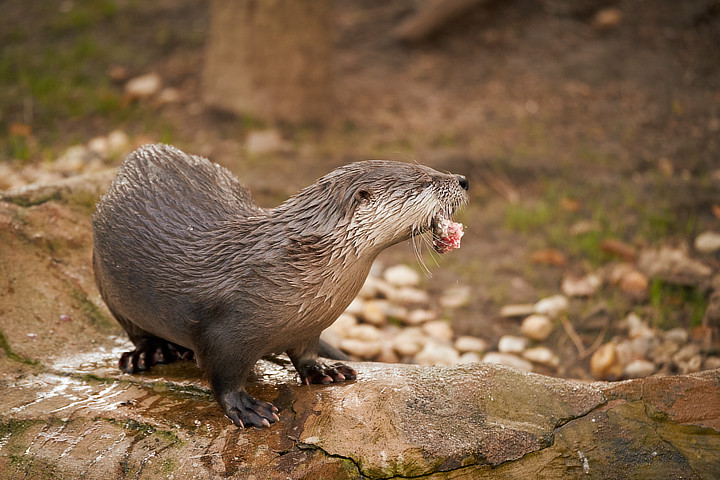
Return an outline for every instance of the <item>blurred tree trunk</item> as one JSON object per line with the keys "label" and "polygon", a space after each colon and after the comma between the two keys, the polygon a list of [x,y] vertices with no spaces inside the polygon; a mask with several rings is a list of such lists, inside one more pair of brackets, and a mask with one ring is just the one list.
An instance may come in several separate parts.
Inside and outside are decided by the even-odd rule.
{"label": "blurred tree trunk", "polygon": [[296,123],[323,123],[332,112],[331,57],[332,53],[331,0],[300,1],[296,0],[212,0],[210,31],[203,74],[203,94],[206,105],[240,114],[249,115],[263,120]]}

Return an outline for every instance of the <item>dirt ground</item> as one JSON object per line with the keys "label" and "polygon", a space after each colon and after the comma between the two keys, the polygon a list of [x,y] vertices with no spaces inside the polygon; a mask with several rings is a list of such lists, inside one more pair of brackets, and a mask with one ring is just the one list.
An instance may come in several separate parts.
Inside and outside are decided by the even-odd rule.
{"label": "dirt ground", "polygon": [[[273,206],[339,164],[371,158],[412,160],[469,177],[472,203],[458,218],[467,226],[462,249],[434,261],[425,255],[432,274],[424,284],[435,295],[455,282],[472,286],[471,304],[451,313],[456,331],[481,336],[493,343],[504,333],[517,331],[519,323],[498,317],[502,305],[531,302],[558,292],[563,274],[593,272],[617,260],[599,249],[601,241],[614,238],[639,249],[666,244],[689,245],[699,232],[720,229],[712,208],[720,202],[720,4],[714,0],[583,0],[514,0],[486,2],[453,21],[426,42],[410,46],[395,42],[389,32],[415,8],[412,0],[335,2],[335,92],[338,104],[336,115],[323,127],[271,125],[202,108],[200,76],[210,3],[187,0],[153,2],[100,0],[54,2],[3,0],[0,38],[5,58],[0,64],[4,92],[0,94],[0,161],[20,170],[34,164],[51,170],[52,161],[70,146],[121,128],[135,144],[161,140],[228,166],[249,186],[262,206]],[[658,326],[662,304],[633,303],[608,287],[591,299],[573,301],[570,311],[580,319],[604,304],[614,322],[634,310]],[[126,80],[148,72],[158,72],[164,85],[178,90],[178,99],[165,103],[152,99],[131,101],[122,95]],[[279,130],[285,144],[279,149],[261,154],[249,152],[247,140],[254,130]],[[555,340],[566,367],[559,373],[586,378],[587,359],[578,364],[572,345],[560,332]],[[411,245],[398,245],[382,256],[383,262],[417,264]],[[534,253],[550,248],[561,252],[567,260],[558,265],[532,261]],[[675,324],[691,329],[697,323],[688,312],[673,316]],[[574,235],[571,228],[582,222],[593,225],[591,235]],[[615,20],[599,24],[598,12],[612,6]],[[718,254],[704,259],[718,270]],[[588,343],[598,334],[590,329]]]}

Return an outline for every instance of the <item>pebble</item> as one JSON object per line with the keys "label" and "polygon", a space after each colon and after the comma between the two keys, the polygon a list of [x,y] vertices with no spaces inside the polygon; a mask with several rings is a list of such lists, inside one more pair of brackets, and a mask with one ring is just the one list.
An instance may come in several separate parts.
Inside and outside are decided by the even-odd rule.
{"label": "pebble", "polygon": [[359,340],[367,342],[372,342],[380,340],[381,337],[380,332],[377,328],[372,325],[365,324],[361,324],[350,327],[347,332],[346,338],[351,339]]}
{"label": "pebble", "polygon": [[459,362],[461,364],[480,363],[482,359],[479,353],[475,352],[465,352],[460,355]]}
{"label": "pebble", "polygon": [[627,314],[623,321],[623,325],[628,331],[632,331],[639,328],[647,325],[635,312]]}
{"label": "pebble", "polygon": [[437,319],[437,315],[434,311],[430,310],[418,309],[414,309],[416,310],[411,310],[405,318],[404,323],[411,325],[420,325],[427,322],[432,321]]}
{"label": "pebble", "polygon": [[280,132],[274,129],[269,129],[265,130],[254,130],[248,133],[246,140],[246,149],[248,154],[255,155],[260,155],[274,153],[285,150],[287,147],[281,136]]}
{"label": "pebble", "polygon": [[[703,324],[693,327],[690,333],[690,338],[694,341],[702,342],[707,343],[712,341],[713,333],[713,328],[708,325],[701,325]],[[704,320],[708,320],[708,313],[707,310],[705,315]]]}
{"label": "pebble", "polygon": [[357,325],[357,320],[355,316],[348,313],[343,313],[337,318],[333,324],[328,327],[325,331],[333,331],[342,337],[346,337],[350,329]]}
{"label": "pebble", "polygon": [[522,356],[526,359],[539,364],[552,367],[556,367],[560,364],[560,360],[558,356],[548,348],[543,346],[531,348],[522,352]]}
{"label": "pebble", "polygon": [[618,358],[617,347],[615,343],[610,342],[600,346],[596,352],[591,356],[590,363],[591,372],[594,377],[600,379],[611,379],[618,378],[622,372],[622,365],[619,363]]}
{"label": "pebble", "polygon": [[108,70],[108,74],[110,78],[113,82],[121,82],[125,81],[128,77],[128,70],[126,67],[118,65],[111,65]]}
{"label": "pebble", "polygon": [[328,328],[321,333],[320,338],[331,346],[336,348],[340,348],[340,344],[343,339],[343,337],[339,331]]}
{"label": "pebble", "polygon": [[654,363],[644,359],[637,359],[632,361],[624,367],[623,375],[628,378],[643,378],[651,375],[656,372],[656,367]]}
{"label": "pebble", "polygon": [[598,232],[602,230],[601,226],[598,222],[590,220],[580,220],[575,223],[569,227],[569,231],[570,235],[574,236],[578,236],[583,235],[594,232]]}
{"label": "pebble", "polygon": [[659,338],[655,336],[642,336],[632,339],[630,342],[634,353],[639,357],[648,357],[651,353],[661,342]]}
{"label": "pebble", "polygon": [[[704,325],[710,329],[720,327],[720,286],[714,288],[714,292],[710,294],[708,301],[707,306],[703,320]],[[720,275],[717,275],[713,282],[716,283],[720,279]]]}
{"label": "pebble", "polygon": [[395,351],[393,347],[393,343],[391,340],[381,341],[381,350],[375,360],[379,362],[386,363],[399,363],[401,360],[397,353]]}
{"label": "pebble", "polygon": [[367,360],[371,359],[379,354],[382,349],[382,343],[379,341],[370,342],[356,339],[343,339],[340,343],[340,349],[350,354],[361,358]]}
{"label": "pebble", "polygon": [[388,302],[384,304],[385,306],[385,314],[387,318],[404,323],[408,315],[408,309],[402,306],[396,304],[392,302]]}
{"label": "pebble", "polygon": [[179,90],[171,87],[168,87],[161,90],[157,98],[158,102],[162,104],[178,103],[181,99],[181,94]]}
{"label": "pebble", "polygon": [[365,305],[365,301],[362,299],[357,297],[353,299],[344,312],[356,316],[362,315]]}
{"label": "pebble", "polygon": [[607,30],[618,26],[622,20],[622,12],[620,9],[613,7],[607,7],[599,10],[594,16],[592,22],[593,27],[599,30]]}
{"label": "pebble", "polygon": [[578,277],[568,273],[562,280],[561,289],[564,294],[571,297],[589,297],[595,294],[602,284],[602,279],[600,275],[596,274],[590,274],[582,277]]}
{"label": "pebble", "polygon": [[360,316],[365,322],[378,326],[386,324],[387,319],[386,313],[387,307],[387,301],[383,300],[368,300],[365,301],[361,311]]}
{"label": "pebble", "polygon": [[13,167],[9,164],[4,162],[0,162],[0,190],[4,190],[14,188],[24,183]]}
{"label": "pebble", "polygon": [[84,145],[76,145],[70,147],[53,163],[52,168],[55,171],[65,175],[79,174],[83,170],[89,160],[95,156],[89,148]]}
{"label": "pebble", "polygon": [[461,336],[456,339],[454,344],[455,348],[461,353],[478,352],[483,352],[487,350],[488,346],[487,342],[481,338],[470,336]]}
{"label": "pebble", "polygon": [[565,254],[557,249],[548,248],[536,251],[532,253],[530,258],[533,263],[554,266],[565,266],[567,263],[567,258]]}
{"label": "pebble", "polygon": [[389,299],[393,297],[397,289],[397,288],[392,285],[379,277],[375,279],[376,296],[380,298],[384,298]]}
{"label": "pebble", "polygon": [[702,357],[699,353],[686,361],[682,361],[677,363],[678,368],[682,374],[693,373],[698,372],[702,365]]}
{"label": "pebble", "polygon": [[156,73],[150,73],[133,78],[126,83],[124,88],[126,95],[132,98],[147,98],[157,93],[160,89],[162,82],[161,77]]}
{"label": "pebble", "polygon": [[99,156],[103,158],[107,158],[109,153],[110,148],[109,143],[107,137],[103,136],[99,136],[91,139],[87,144],[87,148],[94,153]]}
{"label": "pebble", "polygon": [[650,353],[649,356],[652,360],[659,364],[666,364],[672,362],[672,357],[680,348],[679,344],[669,340],[665,340],[657,345]]}
{"label": "pebble", "polygon": [[686,329],[681,327],[677,327],[664,332],[663,337],[666,341],[674,343],[679,345],[687,342],[689,338],[689,334]]}
{"label": "pebble", "polygon": [[393,291],[388,298],[392,301],[402,305],[420,305],[430,303],[430,296],[428,292],[412,287],[402,287]]}
{"label": "pebble", "polygon": [[535,311],[535,304],[514,304],[512,305],[506,305],[501,308],[500,312],[500,316],[505,318],[520,317],[524,317],[533,314]]}
{"label": "pebble", "polygon": [[707,231],[702,233],[695,238],[694,245],[695,249],[699,252],[705,254],[710,254],[720,250],[720,233],[709,231]]}
{"label": "pebble", "polygon": [[638,270],[630,269],[621,276],[618,283],[622,291],[631,296],[640,299],[644,298],[647,294],[649,283],[648,277]]}
{"label": "pebble", "polygon": [[670,283],[690,286],[699,285],[709,280],[713,272],[709,266],[695,259],[689,257],[686,251],[682,248],[662,247],[659,249],[648,249],[642,252],[638,261],[639,268],[649,277],[653,278],[657,277]]}
{"label": "pebble", "polygon": [[510,335],[504,335],[499,339],[498,348],[499,352],[504,353],[521,353],[526,347],[527,343],[527,339],[523,337],[516,336]]}
{"label": "pebble", "polygon": [[673,355],[672,360],[677,364],[689,361],[692,358],[699,353],[700,349],[697,345],[693,344],[689,344],[684,346],[677,352]]}
{"label": "pebble", "polygon": [[608,239],[601,242],[599,246],[602,251],[608,254],[617,256],[628,262],[634,262],[636,258],[636,252],[634,247],[616,239]]}
{"label": "pebble", "polygon": [[454,336],[454,332],[451,326],[446,321],[440,320],[435,320],[425,323],[422,327],[422,331],[429,336],[433,338],[438,340],[447,342],[451,341]]}
{"label": "pebble", "polygon": [[393,349],[402,357],[410,357],[415,355],[420,351],[421,351],[427,341],[427,337],[423,333],[421,329],[417,327],[410,327],[400,332],[392,341]]}
{"label": "pebble", "polygon": [[388,283],[396,287],[414,287],[420,284],[420,274],[415,270],[403,264],[390,267],[385,270],[383,277]]}
{"label": "pebble", "polygon": [[378,279],[372,275],[369,275],[366,279],[363,285],[358,293],[357,297],[363,299],[371,299],[376,297],[378,293],[376,283]]}
{"label": "pebble", "polygon": [[618,341],[620,342],[615,345],[617,363],[622,366],[626,365],[632,361],[637,358],[642,358],[644,355],[636,353],[631,341],[626,339]]}
{"label": "pebble", "polygon": [[432,341],[426,343],[421,351],[415,355],[415,362],[421,365],[437,365],[446,366],[459,363],[460,357],[459,353],[452,346]]}
{"label": "pebble", "polygon": [[540,300],[535,305],[535,313],[545,314],[551,317],[556,317],[561,313],[567,310],[569,305],[568,299],[563,295],[555,295]]}
{"label": "pebble", "polygon": [[649,327],[650,326],[635,313],[630,313],[626,318],[626,323],[628,326],[628,334],[631,339],[634,339],[642,337],[655,337],[655,331]]}
{"label": "pebble", "polygon": [[128,135],[124,131],[116,129],[110,132],[107,136],[108,147],[110,155],[116,155],[122,153],[129,148],[130,142]]}
{"label": "pebble", "polygon": [[483,362],[488,363],[504,365],[510,367],[520,370],[529,372],[532,371],[532,364],[528,361],[513,354],[494,352],[490,352],[485,355],[482,360]]}
{"label": "pebble", "polygon": [[720,357],[715,356],[712,356],[705,358],[704,365],[705,368],[710,370],[711,369],[719,369],[720,367]]}
{"label": "pebble", "polygon": [[634,266],[629,263],[620,263],[612,266],[608,274],[608,279],[611,284],[615,285],[619,285],[623,276],[629,271],[634,270]]}
{"label": "pebble", "polygon": [[469,287],[460,285],[450,287],[444,290],[439,300],[440,305],[444,308],[453,309],[461,308],[469,303],[471,298],[471,291]]}
{"label": "pebble", "polygon": [[21,184],[40,183],[51,183],[57,181],[63,177],[62,173],[48,171],[43,168],[30,164],[22,168],[20,175]]}
{"label": "pebble", "polygon": [[521,325],[521,333],[532,340],[543,341],[549,337],[553,330],[553,323],[547,315],[534,314],[529,316],[524,319]]}

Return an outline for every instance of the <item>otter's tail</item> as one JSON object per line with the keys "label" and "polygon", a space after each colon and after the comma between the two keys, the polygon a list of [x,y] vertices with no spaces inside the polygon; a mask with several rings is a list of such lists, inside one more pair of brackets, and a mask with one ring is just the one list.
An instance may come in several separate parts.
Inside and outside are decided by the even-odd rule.
{"label": "otter's tail", "polygon": [[352,360],[348,356],[338,349],[334,347],[325,341],[321,339],[319,345],[319,356],[335,360],[346,361]]}

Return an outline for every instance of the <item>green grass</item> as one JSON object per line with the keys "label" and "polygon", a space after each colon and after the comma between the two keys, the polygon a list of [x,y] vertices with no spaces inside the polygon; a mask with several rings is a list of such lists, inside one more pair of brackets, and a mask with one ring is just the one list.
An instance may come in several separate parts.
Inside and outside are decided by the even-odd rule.
{"label": "green grass", "polygon": [[700,326],[708,304],[707,296],[696,287],[669,284],[659,279],[653,279],[650,284],[649,293],[649,303],[653,308],[655,316],[654,321],[656,327],[666,330],[677,327],[690,328]]}
{"label": "green grass", "polygon": [[[114,83],[109,74],[111,66],[122,66],[132,75],[153,71],[170,50],[181,49],[189,52],[199,50],[204,40],[203,30],[192,26],[206,19],[189,16],[179,22],[175,17],[165,18],[162,14],[167,7],[149,2],[106,0],[77,0],[73,2],[47,2],[43,0],[25,0],[22,7],[16,6],[5,10],[0,21],[0,43],[2,47],[0,64],[0,161],[38,162],[56,158],[67,147],[119,128],[134,134],[150,133],[167,142],[174,139],[174,128],[162,119],[162,112],[145,104],[125,101],[122,83]],[[31,127],[31,136],[22,130],[11,128],[15,123]]]}
{"label": "green grass", "polygon": [[23,357],[14,352],[10,345],[7,337],[5,333],[0,329],[0,349],[4,351],[8,358],[14,361],[29,365],[37,366],[41,365],[39,361]]}
{"label": "green grass", "polygon": [[[630,244],[653,244],[673,236],[690,237],[696,229],[696,221],[693,215],[680,216],[670,208],[671,199],[653,192],[644,192],[630,180],[616,182],[611,185],[591,182],[581,183],[564,180],[560,177],[539,179],[540,188],[535,197],[526,199],[518,204],[506,206],[504,226],[510,230],[542,239],[535,247],[540,248],[550,247],[559,249],[574,259],[588,261],[597,267],[611,258],[601,250],[601,243],[607,239],[618,239]],[[580,234],[571,234],[571,227],[581,221],[590,223],[597,228]],[[572,199],[578,201],[580,207],[576,212],[563,208],[563,199]]]}

